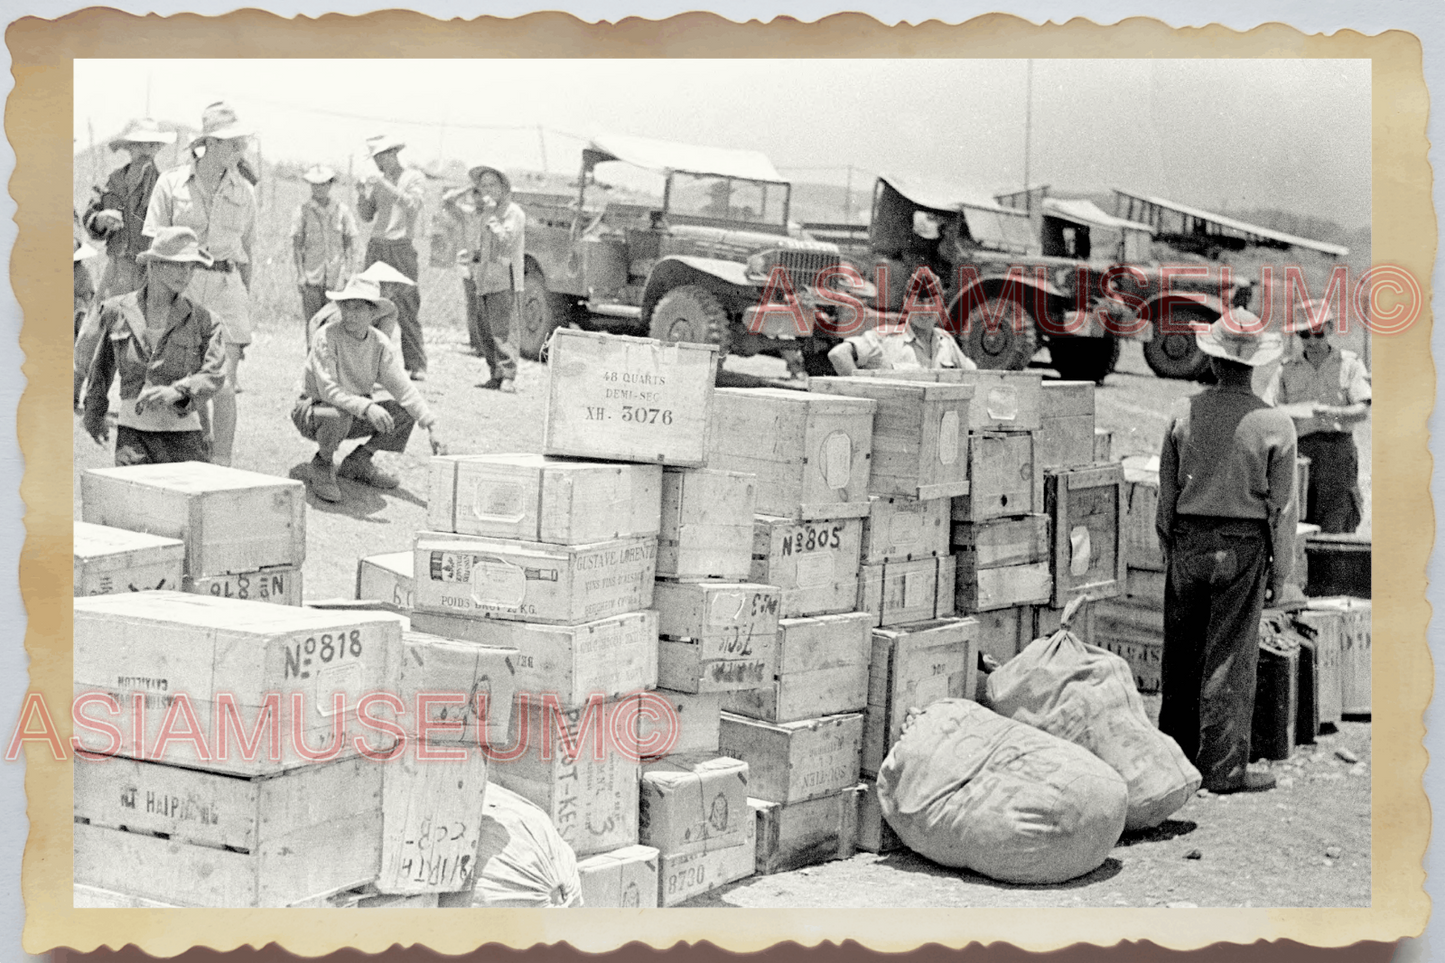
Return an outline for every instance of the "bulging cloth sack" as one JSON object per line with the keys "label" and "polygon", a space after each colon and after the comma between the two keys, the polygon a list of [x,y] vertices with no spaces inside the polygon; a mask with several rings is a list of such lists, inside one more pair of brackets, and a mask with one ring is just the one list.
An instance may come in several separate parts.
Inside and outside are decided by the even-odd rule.
{"label": "bulging cloth sack", "polygon": [[1106,650],[1084,643],[1065,627],[1047,638],[1037,639],[988,677],[986,704],[1000,715],[1037,728],[1088,750],[1118,772],[1128,785],[1127,831],[1156,826],[1183,806],[1201,786],[1202,777],[1174,740],[1151,724],[1126,661]]}
{"label": "bulging cloth sack", "polygon": [[532,907],[549,908],[582,906],[581,887],[575,854],[569,844],[563,840],[544,811],[523,797],[491,781],[486,789],[478,863],[480,867],[470,905],[481,907]]}
{"label": "bulging cloth sack", "polygon": [[1027,725],[1004,718],[975,702],[948,698],[910,715],[902,734],[880,768],[877,784],[881,813],[907,847],[942,865],[964,868],[1001,881],[1032,884],[1058,883],[1086,874],[1101,865],[1123,830],[1128,792],[1121,775],[1086,750]]}

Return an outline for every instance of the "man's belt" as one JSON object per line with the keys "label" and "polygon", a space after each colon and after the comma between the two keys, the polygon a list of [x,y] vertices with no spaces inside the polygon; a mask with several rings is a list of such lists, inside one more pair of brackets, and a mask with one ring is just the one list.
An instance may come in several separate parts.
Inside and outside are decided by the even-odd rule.
{"label": "man's belt", "polygon": [[199,264],[198,266],[205,270],[221,272],[229,272],[237,268],[237,263],[229,260],[215,260],[209,265]]}

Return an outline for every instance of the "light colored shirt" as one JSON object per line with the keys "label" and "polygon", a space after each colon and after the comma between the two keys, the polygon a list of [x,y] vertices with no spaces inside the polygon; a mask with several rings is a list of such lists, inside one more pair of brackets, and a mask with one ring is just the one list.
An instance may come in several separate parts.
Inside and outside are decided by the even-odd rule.
{"label": "light colored shirt", "polygon": [[329,290],[338,290],[349,261],[355,250],[358,233],[357,223],[350,209],[344,202],[331,197],[324,207],[309,197],[297,210],[291,229],[292,240],[301,246],[302,282],[308,285],[324,287]]}
{"label": "light colored shirt", "polygon": [[362,220],[373,224],[372,237],[395,241],[403,240],[414,241],[417,234],[417,227],[424,202],[425,174],[414,168],[404,168],[394,185],[400,197],[383,187],[375,186],[358,198],[357,212]]}
{"label": "light colored shirt", "polygon": [[400,356],[393,344],[374,327],[368,327],[363,338],[357,339],[347,332],[341,323],[327,323],[318,327],[312,337],[306,364],[303,390],[306,397],[325,403],[361,419],[373,401],[372,393],[375,384],[384,387],[423,429],[430,427],[436,420],[404,369]]}
{"label": "light colored shirt", "polygon": [[845,340],[854,348],[858,369],[897,370],[942,369],[976,370],[976,364],[964,354],[952,337],[945,331],[934,327],[932,350],[915,336],[912,325],[904,325],[901,331],[882,333],[873,328],[859,335]]}
{"label": "light colored shirt", "polygon": [[[1278,368],[1265,391],[1265,400],[1278,406],[1314,402],[1336,407],[1345,407],[1373,399],[1369,372],[1355,352],[1330,346],[1331,350],[1318,367],[1301,355],[1286,361]],[[1353,427],[1337,419],[1315,415],[1307,418],[1295,418],[1294,422],[1298,436],[1321,432],[1351,431]]]}
{"label": "light colored shirt", "polygon": [[478,294],[489,294],[509,290],[521,292],[524,284],[524,253],[525,213],[519,205],[509,201],[505,208],[480,223],[479,237],[468,237],[475,246],[472,276]]}
{"label": "light colored shirt", "polygon": [[146,214],[143,232],[147,237],[155,237],[164,227],[189,226],[214,259],[249,264],[256,230],[257,210],[254,187],[233,168],[226,170],[213,197],[207,198],[196,181],[196,166],[193,162],[162,173],[157,180]]}

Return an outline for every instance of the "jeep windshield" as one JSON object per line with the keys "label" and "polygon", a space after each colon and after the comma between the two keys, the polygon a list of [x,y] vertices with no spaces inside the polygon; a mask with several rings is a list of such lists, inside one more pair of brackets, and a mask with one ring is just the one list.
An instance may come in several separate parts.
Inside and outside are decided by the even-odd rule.
{"label": "jeep windshield", "polygon": [[674,222],[715,225],[740,224],[786,231],[790,196],[790,184],[772,183],[677,171],[669,179],[665,210]]}

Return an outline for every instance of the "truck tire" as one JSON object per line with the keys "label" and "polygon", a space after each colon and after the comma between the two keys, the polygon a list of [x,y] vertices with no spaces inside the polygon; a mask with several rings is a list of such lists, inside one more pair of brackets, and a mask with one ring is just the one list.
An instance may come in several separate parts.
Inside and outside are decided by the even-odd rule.
{"label": "truck tire", "polygon": [[[1000,370],[1020,370],[1027,367],[1037,349],[1036,319],[1025,305],[993,296],[982,305],[975,304],[967,318],[964,329],[958,336],[961,348],[981,369]],[[1021,312],[1021,327],[1015,331],[1013,305]],[[988,328],[987,317],[997,316],[1001,319],[994,330]]]}
{"label": "truck tire", "polygon": [[1052,365],[1064,381],[1090,381],[1101,385],[1109,373],[1114,370],[1121,352],[1121,340],[1112,334],[1107,334],[1101,337],[1067,337],[1055,336],[1048,342]]}
{"label": "truck tire", "polygon": [[[1146,342],[1143,349],[1146,362],[1151,370],[1159,377],[1172,379],[1197,380],[1209,371],[1208,358],[1199,348],[1192,333],[1165,333],[1161,330],[1160,323],[1156,321],[1151,330],[1150,340]],[[1172,318],[1182,323],[1211,323],[1214,319],[1208,312],[1184,307],[1176,307],[1171,310]]]}
{"label": "truck tire", "polygon": [[729,322],[726,311],[718,297],[700,285],[683,285],[665,293],[653,307],[649,327],[649,337],[666,342],[687,342],[716,345],[719,350],[718,363],[720,367],[728,352]]}
{"label": "truck tire", "polygon": [[529,360],[538,360],[543,349],[555,329],[569,323],[572,311],[572,301],[565,296],[552,293],[548,290],[545,278],[541,270],[530,263],[526,268],[524,278],[524,289],[521,300],[518,339],[521,356]]}

